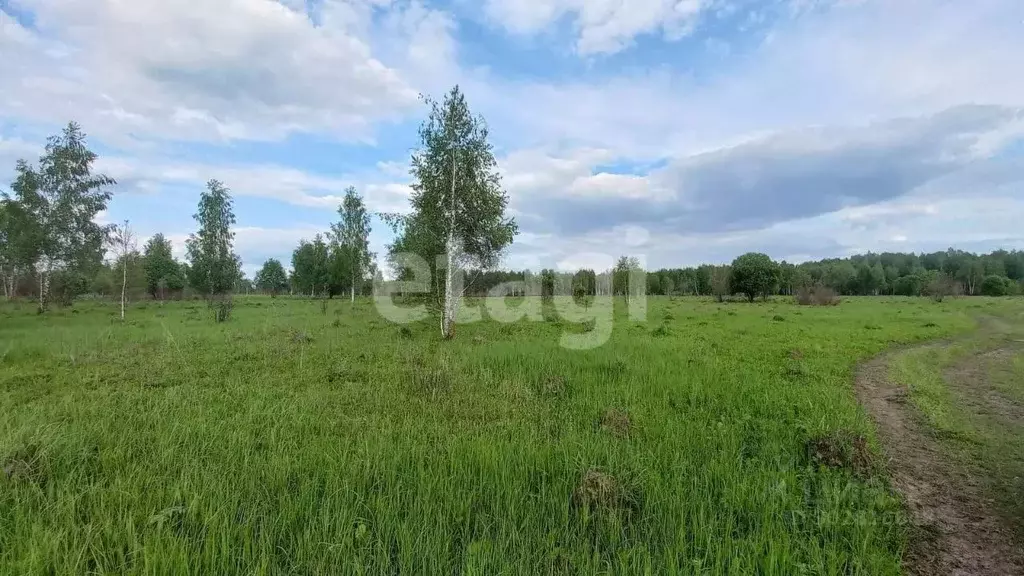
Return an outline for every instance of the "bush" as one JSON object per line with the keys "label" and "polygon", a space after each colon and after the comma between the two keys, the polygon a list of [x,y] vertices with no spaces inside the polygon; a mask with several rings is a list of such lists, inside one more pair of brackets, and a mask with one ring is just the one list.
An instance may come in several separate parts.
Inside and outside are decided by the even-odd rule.
{"label": "bush", "polygon": [[924,293],[937,302],[942,302],[946,296],[959,296],[961,289],[960,284],[946,274],[938,273],[930,280],[925,287]]}
{"label": "bush", "polygon": [[894,294],[901,296],[920,296],[923,290],[923,281],[919,275],[913,274],[907,276],[899,277],[894,284]]}
{"label": "bush", "polygon": [[49,301],[60,307],[67,307],[73,304],[74,299],[87,291],[89,283],[85,275],[74,272],[59,271],[51,274],[49,285]]}
{"label": "bush", "polygon": [[1003,296],[1016,295],[1018,287],[1014,281],[1006,277],[997,275],[990,275],[985,277],[981,284],[980,291],[983,296],[992,296],[996,297]]}
{"label": "bush", "polygon": [[233,301],[230,295],[216,297],[211,302],[214,312],[214,318],[217,323],[224,322],[230,319],[233,308]]}
{"label": "bush", "polygon": [[841,299],[835,290],[829,287],[820,285],[798,288],[794,296],[796,303],[800,305],[827,306],[834,306],[840,303]]}

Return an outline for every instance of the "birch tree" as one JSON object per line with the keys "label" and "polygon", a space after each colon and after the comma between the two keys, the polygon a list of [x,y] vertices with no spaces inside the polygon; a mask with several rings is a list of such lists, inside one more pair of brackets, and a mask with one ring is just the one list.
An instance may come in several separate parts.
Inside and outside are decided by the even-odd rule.
{"label": "birch tree", "polygon": [[12,185],[13,199],[20,208],[18,227],[20,259],[35,269],[38,277],[40,311],[46,311],[51,277],[55,271],[70,272],[101,260],[107,228],[95,222],[95,216],[105,209],[112,195],[108,188],[116,182],[106,175],[92,173],[92,166],[98,156],[87,148],[84,134],[79,126],[72,121],[60,134],[49,138],[37,169],[20,159],[15,167],[16,179]]}
{"label": "birch tree", "polygon": [[181,290],[184,286],[181,267],[174,257],[171,242],[161,233],[157,233],[148,240],[144,247],[144,266],[147,292],[154,298],[164,299],[167,290],[176,291]]}
{"label": "birch tree", "polygon": [[336,255],[347,270],[347,280],[350,284],[350,297],[353,305],[357,285],[364,279],[370,268],[373,256],[368,250],[368,237],[371,230],[369,214],[362,199],[353,188],[348,187],[343,202],[338,209],[340,221],[331,225],[330,237],[333,251],[342,253]]}
{"label": "birch tree", "polygon": [[331,273],[330,266],[330,248],[321,234],[316,234],[312,242],[301,240],[299,245],[292,253],[292,281],[293,287],[303,294],[307,293],[312,297],[320,296],[326,299],[330,294]]}
{"label": "birch tree", "polygon": [[0,284],[2,284],[5,297],[7,300],[14,298],[18,279],[20,262],[19,249],[19,241],[20,227],[19,216],[20,208],[15,201],[5,198],[0,198]]}
{"label": "birch tree", "polygon": [[[515,220],[505,216],[508,197],[502,187],[491,145],[488,141],[488,129],[482,117],[472,115],[462,92],[457,85],[439,102],[426,98],[430,111],[419,131],[421,145],[412,155],[411,172],[413,178],[410,215],[401,216],[391,215],[385,218],[396,227],[396,240],[388,249],[393,254],[411,252],[426,260],[431,269],[433,294],[441,313],[440,326],[442,336],[447,339],[454,337],[454,322],[465,287],[461,285],[461,271],[468,267],[486,271],[498,264],[503,252],[512,242],[518,230]],[[437,268],[444,268],[443,282],[438,276]]]}
{"label": "birch tree", "polygon": [[202,193],[197,212],[194,217],[199,225],[199,230],[188,238],[186,243],[188,264],[188,280],[193,289],[211,299],[230,293],[238,277],[241,263],[237,255],[233,253],[233,233],[230,227],[235,223],[230,192],[222,183],[216,180],[210,180],[207,185],[207,190]]}
{"label": "birch tree", "polygon": [[137,249],[136,238],[129,224],[129,220],[125,220],[122,225],[112,227],[109,241],[115,256],[115,262],[120,262],[122,270],[121,309],[121,320],[125,321],[125,313],[126,295],[128,279],[128,267],[130,262],[137,253]]}

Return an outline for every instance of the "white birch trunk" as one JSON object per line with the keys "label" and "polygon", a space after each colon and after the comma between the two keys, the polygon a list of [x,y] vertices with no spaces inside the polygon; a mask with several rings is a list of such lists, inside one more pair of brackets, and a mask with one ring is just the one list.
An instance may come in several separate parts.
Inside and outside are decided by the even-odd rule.
{"label": "white birch trunk", "polygon": [[355,291],[354,278],[353,281],[351,288],[351,299],[350,301],[352,305],[354,305]]}
{"label": "white birch trunk", "polygon": [[452,186],[449,201],[449,219],[448,232],[446,240],[447,260],[445,284],[445,299],[443,309],[441,325],[442,336],[447,340],[454,336],[453,326],[455,317],[456,305],[456,297],[454,293],[455,241],[455,199],[457,170],[456,155],[453,150]]}
{"label": "white birch trunk", "polygon": [[446,243],[447,249],[447,260],[445,286],[445,300],[442,321],[442,336],[449,339],[453,336],[452,329],[452,325],[454,321],[455,300],[454,287],[454,231],[450,229]]}
{"label": "white birch trunk", "polygon": [[123,271],[123,278],[121,300],[121,320],[124,321],[125,319],[125,305],[126,293],[127,271],[127,257],[125,257],[123,263],[122,267]]}
{"label": "white birch trunk", "polygon": [[50,265],[48,261],[47,261],[40,273],[39,289],[40,287],[39,307],[40,311],[46,311],[46,297],[48,293],[49,271]]}

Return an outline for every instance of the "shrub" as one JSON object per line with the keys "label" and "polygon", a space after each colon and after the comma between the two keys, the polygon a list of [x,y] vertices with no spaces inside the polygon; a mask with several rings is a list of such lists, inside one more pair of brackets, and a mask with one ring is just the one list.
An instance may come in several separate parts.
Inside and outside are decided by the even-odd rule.
{"label": "shrub", "polygon": [[960,293],[960,284],[946,274],[938,273],[925,285],[924,293],[937,302],[941,302],[948,296],[958,296]]}
{"label": "shrub", "polygon": [[980,290],[982,295],[995,297],[1013,295],[1017,293],[1017,286],[1015,282],[1007,277],[996,275],[990,275],[985,277],[981,284]]}
{"label": "shrub", "polygon": [[88,282],[85,276],[81,274],[73,272],[62,272],[52,272],[49,285],[49,301],[60,307],[66,307],[71,306],[75,298],[87,291],[88,287]]}
{"label": "shrub", "polygon": [[827,306],[839,305],[841,299],[835,290],[829,287],[820,285],[815,286],[803,287],[797,290],[794,296],[796,303],[800,305]]}
{"label": "shrub", "polygon": [[723,302],[725,296],[730,292],[730,280],[731,272],[728,266],[712,266],[710,274],[710,281],[712,293],[718,302]]}
{"label": "shrub", "polygon": [[233,301],[230,295],[224,295],[226,296],[217,297],[211,302],[214,312],[214,318],[217,323],[224,322],[230,319],[233,308]]}

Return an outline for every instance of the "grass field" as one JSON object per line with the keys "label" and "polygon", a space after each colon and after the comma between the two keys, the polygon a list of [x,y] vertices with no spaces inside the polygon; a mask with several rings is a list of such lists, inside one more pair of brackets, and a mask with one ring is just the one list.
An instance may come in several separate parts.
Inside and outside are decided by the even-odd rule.
{"label": "grass field", "polygon": [[132,306],[123,325],[113,305],[86,302],[39,317],[29,302],[0,307],[0,570],[10,574],[144,573],[149,574],[579,574],[896,574],[907,535],[900,502],[888,489],[885,475],[866,458],[877,451],[871,426],[854,398],[851,373],[856,362],[892,345],[969,331],[978,313],[995,314],[1022,303],[974,298],[936,303],[925,299],[853,298],[836,307],[798,307],[785,301],[745,304],[693,299],[649,299],[647,322],[629,322],[622,305],[609,343],[590,351],[560,348],[561,322],[476,323],[460,326],[456,341],[441,341],[435,320],[402,327],[380,318],[370,301],[330,303],[325,315],[318,302],[297,299],[237,298],[232,320],[217,325],[203,302],[145,303]]}
{"label": "grass field", "polygon": [[1018,306],[1014,314],[982,318],[982,328],[969,337],[898,353],[891,364],[891,372],[897,382],[906,385],[911,399],[936,437],[942,440],[947,455],[972,478],[979,481],[987,496],[999,502],[1009,524],[1016,527],[1019,534],[1024,535],[1024,306]]}

